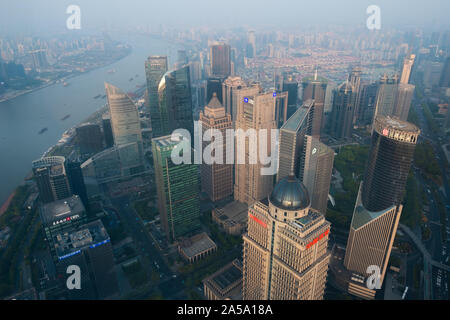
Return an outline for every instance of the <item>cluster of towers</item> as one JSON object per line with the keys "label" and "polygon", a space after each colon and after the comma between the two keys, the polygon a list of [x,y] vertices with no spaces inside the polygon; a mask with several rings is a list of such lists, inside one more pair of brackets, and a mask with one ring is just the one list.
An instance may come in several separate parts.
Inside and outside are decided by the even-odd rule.
{"label": "cluster of towers", "polygon": [[[228,130],[277,132],[275,149],[270,142],[259,144],[258,154],[276,155],[276,173],[260,174],[269,164],[258,161],[252,164],[253,151],[248,135],[241,140],[233,138],[234,150],[242,150],[243,159],[238,162],[236,154],[230,155],[224,139],[219,146],[224,159],[229,157],[235,161],[219,163],[174,163],[172,155],[180,150],[195,148],[194,140],[199,134],[194,125],[193,107],[189,67],[184,59],[176,69],[169,71],[167,56],[151,56],[146,60],[147,95],[146,108],[150,118],[152,133],[151,147],[161,223],[170,243],[200,230],[200,189],[214,202],[230,198],[249,207],[247,230],[243,237],[243,299],[323,299],[331,253],[327,247],[332,225],[325,219],[335,152],[320,140],[326,126],[325,109],[327,89],[327,80],[315,74],[302,80],[303,100],[298,104],[298,82],[291,76],[276,77],[274,90],[264,90],[259,83],[246,81],[235,76],[230,56],[230,45],[215,42],[210,48],[211,72],[207,90],[208,103],[199,114],[199,122],[202,132],[215,128],[224,138]],[[416,142],[420,131],[406,120],[414,86],[408,84],[414,57],[407,57],[400,80],[383,78],[375,89],[361,83],[361,70],[354,67],[348,79],[334,91],[329,133],[336,138],[350,137],[355,123],[366,116],[361,107],[373,102],[372,139],[369,157],[354,209],[344,262],[346,270],[360,278],[367,278],[367,266],[379,266],[382,284],[402,208],[403,196]],[[62,158],[43,158],[32,164],[43,203],[69,198],[76,191],[87,204],[87,197],[76,174],[96,180],[99,184],[145,172],[144,144],[138,109],[129,96],[111,84],[105,84],[110,117],[104,120],[104,132],[110,131],[108,148],[94,155],[76,168],[71,166],[69,174]],[[373,292],[348,280],[350,293],[373,298]],[[248,53],[255,54],[254,39],[249,35]],[[189,133],[190,138],[172,133],[181,129]],[[211,141],[202,141],[205,150]]]}

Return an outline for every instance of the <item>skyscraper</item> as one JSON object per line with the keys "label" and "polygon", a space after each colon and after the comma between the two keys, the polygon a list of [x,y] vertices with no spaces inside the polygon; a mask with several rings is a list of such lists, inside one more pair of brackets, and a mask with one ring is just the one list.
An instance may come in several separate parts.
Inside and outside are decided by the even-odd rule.
{"label": "skyscraper", "polygon": [[81,155],[88,155],[97,153],[103,150],[103,136],[99,125],[90,123],[86,123],[81,125],[76,128],[76,139]]}
{"label": "skyscraper", "polygon": [[161,127],[161,118],[159,106],[158,87],[163,76],[168,70],[168,65],[167,56],[150,56],[147,60],[145,64],[148,98],[150,118],[151,118],[152,132],[153,137],[158,137],[163,135]]}
{"label": "skyscraper", "polygon": [[327,83],[326,79],[318,76],[317,68],[313,77],[307,77],[302,80],[303,94],[302,100],[305,101],[310,99],[314,99],[313,121],[311,135],[315,137],[320,137],[321,131],[323,118],[325,98]]}
{"label": "skyscraper", "polygon": [[353,90],[353,110],[354,108],[352,124],[353,123],[355,123],[358,112],[358,108],[360,104],[359,101],[360,101],[361,87],[361,75],[362,71],[360,66],[356,66],[351,69],[348,80],[352,86]]}
{"label": "skyscraper", "polygon": [[211,76],[227,77],[231,75],[231,49],[229,45],[225,43],[218,42],[211,44],[210,48],[211,70]]}
{"label": "skyscraper", "polygon": [[137,107],[128,95],[118,88],[105,82],[109,111],[111,118],[111,124],[115,145],[118,151],[121,164],[122,175],[126,176],[138,173],[144,171],[143,156],[143,149],[142,136],[139,116]]}
{"label": "skyscraper", "polygon": [[288,118],[297,110],[298,90],[298,83],[295,79],[291,73],[291,75],[287,74],[283,74],[276,82],[276,88],[277,92],[288,92],[287,113],[286,118]]}
{"label": "skyscraper", "polygon": [[392,205],[396,205],[401,204],[405,190],[406,182],[420,130],[413,124],[390,117],[379,116],[375,119],[372,137],[372,141],[362,189],[362,202],[366,209],[373,211],[383,210]]}
{"label": "skyscraper", "polygon": [[447,57],[446,62],[445,60],[444,68],[443,68],[439,84],[440,87],[449,88],[450,86],[450,57]]}
{"label": "skyscraper", "polygon": [[[378,267],[380,272],[380,285],[382,285],[384,278],[402,209],[401,203],[404,195],[406,182],[420,130],[415,126],[407,122],[389,117],[377,116],[374,123],[372,135],[372,141],[365,174],[359,190],[351,224],[344,261],[344,265],[348,270],[353,272],[363,279],[369,276],[367,269],[370,266]],[[374,291],[366,288],[365,280],[360,285],[349,282],[349,292],[367,298],[373,298]]]}
{"label": "skyscraper", "polygon": [[410,54],[406,56],[404,60],[403,65],[400,81],[401,84],[408,84],[410,79],[411,73],[415,58],[415,56],[414,54]]}
{"label": "skyscraper", "polygon": [[300,166],[303,149],[305,135],[311,133],[312,119],[312,111],[314,107],[314,100],[309,100],[304,102],[302,106],[292,115],[280,129],[279,145],[277,182],[290,175],[299,175]]}
{"label": "skyscraper", "polygon": [[360,127],[364,127],[372,124],[375,110],[376,103],[376,99],[378,87],[378,83],[374,82],[375,83],[366,83],[361,85],[360,93],[359,106],[355,109],[355,113],[357,113],[356,120],[356,125]]}
{"label": "skyscraper", "polygon": [[84,207],[89,211],[89,205],[86,186],[85,184],[80,162],[76,161],[67,161],[66,166],[67,174],[71,189],[74,195],[78,195],[83,203]]}
{"label": "skyscraper", "polygon": [[235,99],[236,97],[234,93],[235,90],[238,90],[246,86],[245,82],[239,77],[228,77],[223,81],[222,86],[222,104],[225,108],[225,112],[231,115],[232,119],[235,120],[237,103]]}
{"label": "skyscraper", "polygon": [[[277,128],[281,128],[288,118],[288,92],[276,92],[275,118],[276,118]],[[295,107],[294,114],[297,109]]]}
{"label": "skyscraper", "polygon": [[407,121],[408,116],[412,100],[414,94],[415,86],[411,84],[398,83],[397,88],[393,113],[392,115],[399,118],[400,120]]}
{"label": "skyscraper", "polygon": [[208,130],[219,130],[223,141],[215,141],[216,137],[212,136],[213,141],[203,141],[203,151],[211,143],[213,144],[218,143],[211,156],[220,156],[216,152],[217,148],[222,148],[222,163],[216,163],[208,164],[204,162],[201,165],[201,184],[202,188],[213,202],[224,198],[232,194],[233,190],[233,164],[226,164],[226,155],[227,151],[226,146],[226,129],[232,129],[232,123],[230,114],[225,113],[225,109],[214,94],[212,99],[204,109],[204,112],[200,112],[199,120],[202,126],[203,135]]}
{"label": "skyscraper", "polygon": [[[237,115],[235,125],[236,130],[241,129],[244,133],[248,130],[254,129],[257,136],[264,131],[259,131],[264,128],[268,135],[267,139],[268,143],[267,146],[260,146],[259,140],[257,144],[259,155],[263,152],[270,157],[275,150],[270,150],[271,142],[271,129],[276,129],[277,127],[275,116],[275,105],[276,97],[273,96],[273,92],[265,93],[259,93],[259,86],[249,88],[237,91]],[[239,163],[239,158],[235,163],[235,177],[234,196],[235,200],[249,204],[262,199],[269,194],[273,186],[273,175],[261,175],[261,169],[267,167],[261,163],[259,156],[255,163],[250,163],[250,146],[251,132],[248,136],[240,135],[244,137],[245,141],[239,141],[239,138],[236,139],[235,156],[241,153],[238,149],[245,148],[243,154],[245,154],[244,162]],[[267,148],[263,151],[259,150],[260,147]]]}
{"label": "skyscraper", "polygon": [[190,79],[189,66],[184,66],[182,68],[167,72],[162,78],[158,87],[159,103],[161,119],[161,133],[164,135],[168,135],[177,129],[185,129],[189,131],[193,140],[194,134],[193,114],[191,86]]}
{"label": "skyscraper", "polygon": [[315,209],[321,213],[326,215],[328,197],[331,181],[334,157],[334,151],[314,137],[306,135],[304,145],[299,178],[303,183],[307,189],[310,196],[311,204],[311,208]]}
{"label": "skyscraper", "polygon": [[70,299],[101,299],[117,297],[119,290],[114,264],[114,256],[109,236],[100,219],[83,225],[77,229],[70,232],[62,232],[54,236],[54,244],[57,261],[56,267],[59,274],[66,276],[68,266],[73,265],[80,267],[81,283],[81,288],[78,290],[68,290]]}
{"label": "skyscraper", "polygon": [[310,208],[310,200],[307,190],[299,180],[293,176],[289,176],[278,182],[268,199],[254,203],[249,209],[248,218],[248,232],[244,235],[243,256],[243,300],[319,300],[323,298],[330,255],[327,248],[330,227],[330,223],[325,220],[324,216],[315,210]]}
{"label": "skyscraper", "polygon": [[46,157],[33,161],[32,166],[34,179],[35,179],[39,192],[40,201],[43,203],[48,203],[70,197],[72,193],[69,180],[66,171],[66,159],[61,156],[54,156],[50,157]]}
{"label": "skyscraper", "polygon": [[102,117],[102,122],[103,134],[106,148],[109,148],[113,146],[114,144],[114,139],[112,131],[111,123],[111,119],[109,114],[104,114]]}
{"label": "skyscraper", "polygon": [[173,149],[191,148],[190,142],[182,136],[172,137],[171,135],[152,139],[152,147],[155,175],[155,183],[157,188],[158,200],[158,205],[163,229],[169,241],[173,242],[181,236],[187,235],[196,230],[199,226],[200,207],[199,198],[198,171],[198,165],[194,164],[174,164],[171,157]]}
{"label": "skyscraper", "polygon": [[374,119],[377,115],[392,116],[394,111],[399,79],[397,75],[395,75],[390,79],[386,74],[381,77],[379,82],[376,101]]}
{"label": "skyscraper", "polygon": [[349,81],[346,81],[334,91],[333,106],[331,117],[330,135],[337,139],[346,138],[350,138],[352,133],[353,125],[354,101],[353,94],[354,90],[352,86]]}
{"label": "skyscraper", "polygon": [[207,78],[206,93],[206,101],[209,102],[212,98],[212,97],[215,92],[220,103],[223,103],[223,95],[222,97],[223,92],[222,88],[225,77],[219,76],[211,76]]}
{"label": "skyscraper", "polygon": [[249,58],[255,58],[256,56],[256,40],[255,31],[251,30],[248,33],[248,40],[247,45],[246,56]]}

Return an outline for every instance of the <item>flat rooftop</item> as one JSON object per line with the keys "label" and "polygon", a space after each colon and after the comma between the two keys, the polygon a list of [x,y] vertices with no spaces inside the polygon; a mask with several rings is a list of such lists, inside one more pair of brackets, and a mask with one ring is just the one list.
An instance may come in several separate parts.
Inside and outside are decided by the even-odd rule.
{"label": "flat rooftop", "polygon": [[223,268],[210,279],[209,280],[209,281],[214,283],[222,290],[224,290],[239,281],[242,281],[242,268],[240,268],[236,265],[236,261],[233,261],[233,262],[229,264]]}
{"label": "flat rooftop", "polygon": [[299,130],[299,129],[305,122],[307,116],[309,112],[311,106],[313,102],[313,100],[308,100],[304,102],[302,106],[297,109],[294,113],[284,124],[281,128],[281,130],[295,131],[295,132]]}
{"label": "flat rooftop", "polygon": [[248,205],[244,203],[235,201],[229,203],[224,206],[220,207],[214,209],[218,218],[222,221],[232,220],[236,222],[241,223],[246,222],[248,218]]}
{"label": "flat rooftop", "polygon": [[54,238],[55,248],[59,261],[81,252],[81,250],[88,248],[95,248],[95,247],[106,243],[110,241],[109,236],[100,219],[96,221],[86,224],[76,231],[68,233],[68,232],[57,234]]}
{"label": "flat rooftop", "polygon": [[204,232],[191,237],[181,240],[179,244],[181,250],[186,256],[190,258],[194,257],[199,254],[208,250],[213,249],[217,247],[213,240]]}
{"label": "flat rooftop", "polygon": [[77,195],[70,196],[71,197],[45,204],[40,207],[40,212],[42,221],[44,225],[48,226],[53,224],[62,220],[68,221],[74,218],[78,218],[85,213],[85,208],[79,196]]}

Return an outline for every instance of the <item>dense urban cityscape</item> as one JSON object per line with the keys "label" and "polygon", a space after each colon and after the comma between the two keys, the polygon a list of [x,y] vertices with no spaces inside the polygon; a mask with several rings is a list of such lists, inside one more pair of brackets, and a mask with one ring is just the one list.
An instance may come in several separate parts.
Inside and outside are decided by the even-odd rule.
{"label": "dense urban cityscape", "polygon": [[63,32],[52,34],[9,34],[0,30],[0,152],[2,156],[0,198],[0,300],[444,300],[449,300],[450,266],[449,258],[450,174],[450,27],[445,26],[401,28],[377,26],[376,7],[372,26],[370,10],[361,12],[363,23],[292,28],[231,25],[227,27],[190,26],[184,28],[161,24],[84,31],[78,24],[75,5],[72,29],[63,22]]}

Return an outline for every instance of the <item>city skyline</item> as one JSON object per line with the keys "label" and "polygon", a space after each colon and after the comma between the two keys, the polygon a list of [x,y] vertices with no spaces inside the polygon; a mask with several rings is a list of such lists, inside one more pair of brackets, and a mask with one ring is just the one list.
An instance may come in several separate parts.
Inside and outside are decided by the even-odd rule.
{"label": "city skyline", "polygon": [[[0,12],[0,175],[0,300],[188,300],[178,314],[189,314],[195,300],[231,300],[245,307],[252,299],[270,307],[271,300],[313,300],[363,300],[448,300],[450,279],[449,223],[450,102],[450,27],[444,16],[445,4],[412,1],[410,12],[396,12],[405,2],[371,4],[367,1],[345,5],[325,0],[319,5],[310,2],[238,3],[175,2],[148,4],[131,0],[125,7],[121,1],[70,4],[64,1],[53,6],[45,0],[38,4],[50,8],[38,18],[34,2],[21,14],[30,20],[20,26],[21,17],[5,27]],[[9,5],[9,14],[16,17],[17,5]]]}

